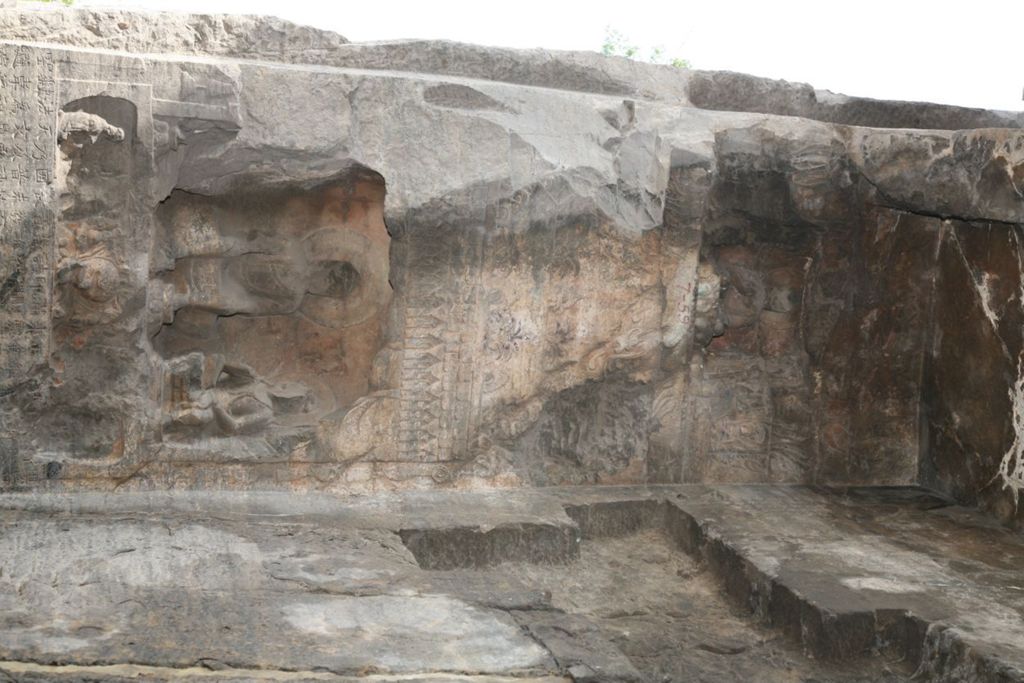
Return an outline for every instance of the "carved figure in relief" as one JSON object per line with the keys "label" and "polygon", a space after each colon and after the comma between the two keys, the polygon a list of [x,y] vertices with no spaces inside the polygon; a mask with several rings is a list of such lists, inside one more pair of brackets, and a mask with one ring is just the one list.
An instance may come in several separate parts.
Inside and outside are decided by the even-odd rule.
{"label": "carved figure in relief", "polygon": [[261,379],[248,366],[228,364],[220,354],[205,354],[197,352],[167,361],[165,376],[166,406],[164,426],[171,431],[180,428],[202,431],[206,435],[234,435],[256,432],[268,425],[277,413],[300,412],[309,399],[309,393],[299,386],[275,386]]}
{"label": "carved figure in relief", "polygon": [[93,112],[60,110],[58,114],[57,137],[59,149],[56,179],[64,210],[63,220],[58,227],[58,260],[55,270],[60,295],[55,302],[55,317],[77,326],[105,323],[115,319],[123,312],[117,295],[123,284],[122,269],[110,243],[116,238],[117,210],[104,195],[125,171],[128,152],[118,144],[108,149],[97,143],[125,143],[126,131]]}
{"label": "carved figure in relief", "polygon": [[83,111],[73,111],[69,112],[58,111],[58,129],[57,134],[58,142],[62,142],[80,133],[86,135],[94,143],[102,136],[119,143],[125,139],[124,130],[107,122],[101,116]]}

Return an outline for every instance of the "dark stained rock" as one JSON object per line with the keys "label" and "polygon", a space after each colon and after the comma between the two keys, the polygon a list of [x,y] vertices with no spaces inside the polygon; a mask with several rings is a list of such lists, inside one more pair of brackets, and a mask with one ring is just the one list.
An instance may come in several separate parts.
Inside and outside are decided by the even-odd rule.
{"label": "dark stained rock", "polygon": [[1006,112],[928,103],[891,101],[847,96],[816,89],[809,85],[765,78],[740,73],[716,71],[694,71],[689,82],[688,95],[694,106],[718,111],[739,111],[791,116],[848,125],[869,127],[954,130],[981,128],[1024,128],[1024,116],[1016,112]]}

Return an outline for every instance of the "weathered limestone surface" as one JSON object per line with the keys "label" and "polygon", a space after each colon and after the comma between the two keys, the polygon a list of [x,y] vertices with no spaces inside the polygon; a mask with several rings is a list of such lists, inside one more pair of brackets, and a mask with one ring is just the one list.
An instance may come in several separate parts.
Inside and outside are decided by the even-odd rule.
{"label": "weathered limestone surface", "polygon": [[[350,497],[310,493],[216,491],[0,494],[0,681],[344,681],[478,683],[648,683],[652,681],[887,683],[1018,683],[1024,680],[1024,599],[1018,590],[1024,539],[978,513],[916,488],[814,489],[800,486],[676,485],[523,488],[497,491],[417,491]],[[436,558],[460,559],[443,567]]]}
{"label": "weathered limestone surface", "polygon": [[768,79],[734,72],[694,71],[687,90],[691,103],[702,108],[729,111],[748,111],[795,116],[851,125],[922,129],[1019,128],[1024,127],[1024,114],[1017,112],[991,111],[920,102],[890,101],[851,97],[813,88],[809,85]]}
{"label": "weathered limestone surface", "polygon": [[66,10],[0,13],[3,225],[0,235],[0,486],[7,488],[288,488],[358,492],[383,489],[686,481],[897,484],[925,481],[973,502],[981,498],[1011,519],[1022,475],[1019,364],[1020,262],[1016,254],[1024,199],[1024,136],[1019,115],[846,98],[744,76],[678,70],[589,54],[503,50],[432,41],[352,45],[339,36],[274,21]]}
{"label": "weathered limestone surface", "polygon": [[73,11],[4,11],[0,16],[0,29],[5,39],[28,42],[71,45],[86,48],[144,53],[163,53],[193,55],[212,55],[243,59],[303,62],[316,61],[337,47],[349,43],[345,38],[335,33],[298,25],[275,18],[240,15],[152,14],[111,10],[78,10]]}

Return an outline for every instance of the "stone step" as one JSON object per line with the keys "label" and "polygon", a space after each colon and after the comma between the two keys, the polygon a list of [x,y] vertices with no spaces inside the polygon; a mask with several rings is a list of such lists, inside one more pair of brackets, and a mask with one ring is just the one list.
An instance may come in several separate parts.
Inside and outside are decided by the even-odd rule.
{"label": "stone step", "polygon": [[831,489],[785,486],[725,486],[685,486],[658,502],[652,500],[603,502],[566,508],[586,536],[628,533],[644,528],[664,528],[683,550],[702,559],[735,602],[800,643],[811,656],[822,660],[850,661],[886,652],[912,662],[922,680],[1024,682],[1024,539],[973,510],[957,506],[931,492],[912,487]]}
{"label": "stone step", "polygon": [[335,683],[570,683],[571,679],[559,676],[523,677],[481,675],[435,674],[340,676],[328,672],[222,668],[210,663],[214,668],[203,666],[176,668],[126,664],[85,666],[75,665],[42,665],[34,662],[0,662],[0,683],[12,683],[16,681],[24,683],[92,683],[99,680],[105,683],[137,683],[141,681],[163,682],[188,681],[201,681],[207,683],[253,683],[263,681],[271,683],[312,683],[316,682]]}

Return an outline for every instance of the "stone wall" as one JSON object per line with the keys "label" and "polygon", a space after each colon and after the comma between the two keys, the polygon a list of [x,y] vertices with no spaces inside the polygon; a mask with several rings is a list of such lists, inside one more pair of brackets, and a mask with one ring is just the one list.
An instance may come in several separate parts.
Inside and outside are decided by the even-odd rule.
{"label": "stone wall", "polygon": [[[918,224],[927,222],[935,293],[927,319],[927,339],[921,396],[921,483],[948,493],[965,504],[981,504],[1005,522],[1020,524],[1019,502],[1023,461],[1018,445],[1024,424],[1020,420],[1021,253],[1019,244],[1024,204],[1020,189],[1024,173],[1024,142],[1019,134],[1004,128],[926,135],[914,140],[879,139],[877,133],[865,138],[862,149],[875,158],[868,173],[890,203],[918,216]],[[921,173],[928,185],[910,183],[909,176]]]}
{"label": "stone wall", "polygon": [[[739,111],[706,111],[689,105],[698,75],[589,55],[521,53],[439,44],[350,47],[341,37],[283,30],[280,63],[235,61],[236,55],[271,60],[229,20],[70,13],[37,25],[14,13],[0,17],[8,37],[25,40],[39,31],[77,43],[76,16],[99,20],[101,45],[132,51],[146,22],[210,27],[211,56],[169,57],[0,42],[6,109],[0,124],[13,134],[0,175],[5,190],[1,277],[0,484],[5,488],[279,488],[336,490],[700,481],[934,485],[966,499],[1006,507],[1016,470],[1020,271],[1017,257],[1023,136],[1011,128],[946,131],[898,130],[913,107],[872,108],[872,128]],[[745,103],[732,79],[700,79],[702,102]],[[159,50],[194,54],[204,48],[169,31]],[[983,114],[943,110],[968,122]]]}
{"label": "stone wall", "polygon": [[1022,408],[1020,374],[1024,315],[1022,307],[1021,225],[969,222],[956,220],[944,223],[938,255],[939,268],[936,300],[925,380],[927,458],[922,461],[924,483],[949,492],[967,504],[981,504],[1004,521],[1022,521],[1018,498],[1024,485],[1020,441]]}

